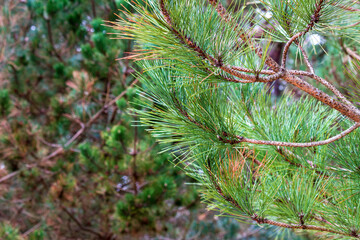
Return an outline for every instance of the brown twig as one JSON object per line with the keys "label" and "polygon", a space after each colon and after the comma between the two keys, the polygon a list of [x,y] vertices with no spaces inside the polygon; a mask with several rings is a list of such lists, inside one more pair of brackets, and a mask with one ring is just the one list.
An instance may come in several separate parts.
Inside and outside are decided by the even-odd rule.
{"label": "brown twig", "polygon": [[55,45],[53,39],[52,29],[51,25],[50,18],[46,17],[48,18],[45,18],[47,26],[48,36],[49,42],[51,46],[52,50],[57,58],[63,63],[64,63],[64,61],[61,56],[57,51],[55,47]]}
{"label": "brown twig", "polygon": [[302,54],[304,58],[305,63],[307,67],[310,72],[310,73],[315,74],[314,70],[305,51],[301,45],[300,44],[299,42],[298,47],[302,53]]}
{"label": "brown twig", "polygon": [[290,224],[276,221],[264,218],[260,218],[258,215],[254,214],[251,218],[259,224],[268,224],[284,228],[294,229],[313,230],[317,231],[333,233],[341,235],[349,236],[359,238],[359,236],[355,233],[356,234],[351,234],[323,227],[311,225],[299,224]]}
{"label": "brown twig", "polygon": [[0,184],[14,177],[20,173],[22,171],[18,170],[16,171],[11,173],[1,178],[0,179]]}

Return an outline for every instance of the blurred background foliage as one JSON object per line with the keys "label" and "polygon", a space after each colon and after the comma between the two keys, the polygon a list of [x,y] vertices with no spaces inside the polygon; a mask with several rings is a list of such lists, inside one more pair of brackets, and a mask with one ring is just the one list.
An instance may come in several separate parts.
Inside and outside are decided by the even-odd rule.
{"label": "blurred background foliage", "polygon": [[[104,26],[104,20],[112,21],[118,18],[114,13],[122,14],[117,10],[130,6],[123,0],[0,0],[0,239],[173,239],[275,239],[275,229],[264,230],[258,227],[239,223],[231,219],[218,217],[205,210],[194,185],[184,183],[193,181],[168,162],[174,157],[167,153],[159,153],[160,148],[141,126],[136,126],[137,117],[131,111],[141,99],[135,87],[138,83],[132,75],[134,66],[127,59],[115,60],[126,57],[132,46],[132,42],[125,40],[113,40],[110,28]],[[302,239],[291,234],[291,239]],[[286,240],[289,236],[289,232],[283,236]]]}

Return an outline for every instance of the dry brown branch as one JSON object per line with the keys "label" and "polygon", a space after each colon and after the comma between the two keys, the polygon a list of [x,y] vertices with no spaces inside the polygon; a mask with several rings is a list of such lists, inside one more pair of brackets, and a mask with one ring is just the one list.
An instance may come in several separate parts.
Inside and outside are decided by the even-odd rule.
{"label": "dry brown branch", "polygon": [[0,184],[14,177],[20,173],[20,170],[13,172],[5,176],[0,179]]}

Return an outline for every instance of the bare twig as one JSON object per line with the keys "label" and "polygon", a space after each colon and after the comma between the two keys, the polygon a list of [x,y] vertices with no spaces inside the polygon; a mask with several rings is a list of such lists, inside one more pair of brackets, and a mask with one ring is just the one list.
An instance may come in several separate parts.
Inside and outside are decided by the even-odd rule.
{"label": "bare twig", "polygon": [[99,239],[103,239],[103,235],[99,232],[87,227],[83,226],[83,224],[69,211],[66,207],[62,206],[61,207],[64,211],[78,226],[81,230],[91,233],[94,235],[96,235]]}
{"label": "bare twig", "polygon": [[42,222],[41,221],[35,225],[22,234],[23,237],[25,237],[32,233],[33,232],[41,226]]}
{"label": "bare twig", "polygon": [[15,171],[5,176],[0,179],[0,183],[4,182],[14,177],[20,173],[22,171],[18,170],[16,171]]}

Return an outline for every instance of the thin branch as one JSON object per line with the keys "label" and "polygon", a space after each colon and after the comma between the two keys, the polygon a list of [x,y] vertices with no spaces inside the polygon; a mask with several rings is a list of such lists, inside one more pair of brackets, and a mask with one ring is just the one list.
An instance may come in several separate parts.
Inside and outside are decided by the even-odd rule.
{"label": "thin branch", "polygon": [[16,171],[11,173],[5,176],[0,179],[0,185],[3,181],[4,182],[14,177],[20,173],[20,170],[18,170]]}
{"label": "thin branch", "polygon": [[[291,165],[302,168],[306,168],[306,167],[299,163],[294,162],[289,159],[284,153],[284,152],[289,153],[295,157],[299,159],[300,159],[300,156],[296,155],[285,148],[283,149],[279,147],[278,146],[276,150],[283,158],[283,159]],[[324,177],[329,178],[329,175],[326,174],[326,172],[320,171],[316,169],[317,167],[312,161],[308,160],[307,162],[311,167],[311,168],[315,169],[315,172],[320,175]]]}
{"label": "thin branch", "polygon": [[311,78],[317,81],[326,87],[331,91],[340,99],[346,104],[351,107],[352,107],[354,111],[360,111],[348,100],[347,100],[345,96],[333,85],[329,82],[322,78],[318,76],[313,73],[305,72],[307,71],[293,70],[289,70],[289,73],[295,75],[306,76]]}
{"label": "thin branch", "polygon": [[[217,135],[217,138],[221,141],[225,143],[234,144],[245,142],[260,145],[271,145],[275,146],[296,147],[310,147],[324,145],[331,143],[344,137],[359,127],[360,127],[360,122],[358,122],[346,130],[337,135],[326,140],[314,142],[300,143],[285,142],[273,141],[266,141],[262,140],[250,139],[240,136],[236,136],[237,139],[228,139],[226,138],[230,135],[229,134],[224,132],[223,136]],[[198,126],[199,127],[205,130],[209,130],[214,133],[214,131],[203,125],[195,120],[191,118],[187,112],[181,108],[180,103],[176,97],[174,97],[178,108],[179,112],[191,122]]]}
{"label": "thin branch", "polygon": [[[134,128],[134,142],[132,156],[133,156],[132,163],[132,175],[133,179],[134,195],[136,196],[138,193],[138,188],[137,184],[138,180],[137,167],[137,157],[138,153],[137,149],[138,139],[138,132],[137,125],[135,125]],[[136,122],[137,115],[135,113],[134,118],[134,122]]]}
{"label": "thin branch", "polygon": [[334,225],[331,223],[321,216],[313,215],[313,218],[317,221],[331,225]]}
{"label": "thin branch", "polygon": [[27,236],[33,232],[41,226],[42,222],[41,221],[35,225],[22,234],[22,237],[26,237]]}
{"label": "thin branch", "polygon": [[48,36],[49,42],[51,46],[52,50],[57,58],[63,63],[64,63],[64,61],[61,56],[57,51],[55,47],[55,45],[53,39],[52,29],[51,25],[50,18],[45,18],[47,26]]}
{"label": "thin branch", "polygon": [[312,96],[316,99],[320,101],[343,114],[351,119],[356,122],[360,122],[360,112],[352,107],[337,101],[327,94],[303,80],[299,78],[294,75],[287,72],[282,78],[282,79],[291,84],[297,87]]}
{"label": "thin branch", "polygon": [[91,0],[92,12],[94,18],[97,18],[96,9],[96,7],[95,0]]}
{"label": "thin branch", "polygon": [[322,9],[325,0],[321,0],[316,4],[315,9],[315,10],[307,27],[304,31],[298,33],[291,37],[284,47],[283,54],[282,62],[281,66],[284,67],[285,67],[287,55],[288,51],[290,47],[293,42],[297,42],[297,39],[302,36],[309,32],[311,30],[312,30],[315,25],[320,19],[320,12]]}
{"label": "thin branch", "polygon": [[313,68],[305,51],[301,45],[300,44],[299,42],[298,47],[302,53],[302,54],[304,58],[304,60],[308,69],[309,69],[310,73],[314,74],[315,73]]}
{"label": "thin branch", "polygon": [[357,9],[349,6],[339,5],[341,4],[336,4],[336,2],[331,3],[332,5],[338,7],[347,11],[354,12],[360,11],[360,9]]}
{"label": "thin branch", "polygon": [[359,55],[355,52],[353,51],[349,48],[344,46],[344,49],[347,54],[352,58],[356,60],[360,61],[360,55]]}
{"label": "thin branch", "polygon": [[216,190],[224,199],[230,203],[236,208],[241,209],[240,205],[230,196],[226,196],[223,192],[221,188],[216,180],[216,178],[212,172],[211,165],[209,159],[208,160],[207,164],[208,166],[207,170],[208,170],[209,177],[214,186]]}
{"label": "thin branch", "polygon": [[[236,24],[234,30],[239,31],[239,36],[245,44],[255,51],[255,52],[262,60],[263,56],[263,51],[259,44],[255,43],[256,42],[251,41],[251,39],[242,28],[240,30],[238,24]],[[223,6],[219,0],[208,0],[213,7],[215,7],[218,13],[223,19],[223,20],[227,22],[231,20],[233,18],[226,11],[226,10]],[[270,67],[273,71],[278,72],[280,71],[280,67],[275,60],[268,56],[267,57],[266,55],[265,60],[266,65]]]}
{"label": "thin branch", "polygon": [[94,235],[98,236],[100,240],[101,238],[102,240],[103,236],[101,233],[94,230],[90,228],[83,226],[83,224],[69,211],[66,207],[62,206],[61,207],[64,211],[78,226],[81,230],[91,233]]}
{"label": "thin branch", "polygon": [[360,22],[357,22],[349,25],[343,26],[337,26],[331,27],[334,29],[338,30],[345,29],[349,28],[354,27],[360,24]]}
{"label": "thin branch", "polygon": [[341,235],[349,236],[359,238],[359,236],[355,233],[347,234],[349,233],[342,232],[335,230],[323,227],[311,225],[297,224],[291,224],[275,221],[269,219],[263,218],[261,218],[255,214],[252,218],[255,221],[259,224],[268,224],[284,228],[294,229],[313,230],[317,231],[333,233]]}
{"label": "thin branch", "polygon": [[[284,228],[294,229],[313,230],[322,232],[326,232],[333,233],[341,235],[350,236],[358,238],[360,237],[355,233],[347,234],[349,233],[342,232],[327,228],[318,226],[301,224],[290,224],[271,220],[266,218],[262,218],[260,217],[256,214],[254,214],[251,218],[251,219],[259,224],[267,224]],[[241,208],[239,204],[230,196],[226,196],[217,182],[214,175],[211,170],[210,160],[209,162],[208,160],[208,166],[207,170],[208,170],[209,177],[216,190],[220,195],[225,200],[231,204],[236,208],[240,210],[241,210]]]}
{"label": "thin branch", "polygon": [[326,140],[314,142],[300,143],[285,142],[273,141],[266,141],[262,140],[250,139],[243,137],[239,136],[236,138],[240,139],[236,142],[239,143],[243,142],[250,143],[260,145],[285,146],[283,147],[311,147],[325,145],[333,142],[342,138],[350,133],[359,127],[360,127],[360,123],[357,123],[352,126],[346,130],[337,135]]}

